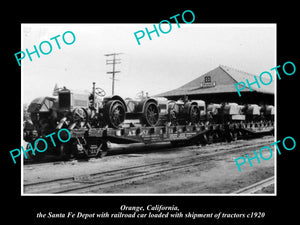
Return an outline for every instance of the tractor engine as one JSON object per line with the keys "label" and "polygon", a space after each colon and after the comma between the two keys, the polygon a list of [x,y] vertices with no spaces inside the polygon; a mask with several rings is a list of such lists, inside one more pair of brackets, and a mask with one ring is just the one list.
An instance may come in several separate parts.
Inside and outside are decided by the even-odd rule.
{"label": "tractor engine", "polygon": [[256,105],[258,104],[248,104],[246,105],[245,106],[244,110],[246,117],[246,122],[257,122],[261,120],[261,108],[263,107]]}
{"label": "tractor engine", "polygon": [[159,120],[160,108],[159,110],[158,102],[156,99],[149,97],[145,97],[141,99],[133,99],[129,98],[125,99],[126,105],[127,106],[126,119],[138,119],[140,124],[143,126],[148,126],[152,127],[157,125]]}
{"label": "tractor engine", "polygon": [[121,97],[117,95],[109,96],[104,97],[106,93],[100,88],[95,88],[95,83],[93,83],[93,89],[91,94],[84,93],[79,94],[71,91],[65,88],[58,92],[58,112],[60,121],[57,127],[59,129],[65,126],[70,129],[86,127],[89,128],[105,128],[103,127],[119,128],[126,119],[139,119],[141,126],[154,126],[157,124],[159,117],[159,110],[157,101],[155,99],[147,97],[139,100],[127,99],[125,100]]}
{"label": "tractor engine", "polygon": [[86,127],[87,128],[96,127],[94,128],[109,127],[118,128],[120,124],[124,122],[125,118],[126,106],[124,101],[121,97],[116,95],[103,98],[104,99],[98,99],[98,97],[102,97],[106,94],[103,90],[94,86],[92,94],[86,93],[77,93],[73,92],[68,89],[64,88],[58,92],[58,112],[60,119],[60,121],[57,127],[59,129],[65,126],[69,129],[80,128]]}
{"label": "tractor engine", "polygon": [[200,122],[200,117],[205,115],[205,103],[202,101],[189,101],[177,100],[179,101],[168,100],[164,98],[158,98],[159,105],[160,111],[160,124],[169,123],[172,125],[183,125],[196,124]]}
{"label": "tractor engine", "polygon": [[263,121],[267,122],[271,122],[274,121],[275,109],[276,108],[272,105],[263,105],[260,110],[260,113]]}
{"label": "tractor engine", "polygon": [[243,121],[245,120],[245,116],[243,112],[243,106],[236,103],[228,103],[216,104],[212,103],[208,105],[207,110],[208,119],[210,122],[219,124],[231,122]]}
{"label": "tractor engine", "polygon": [[200,110],[197,103],[189,101],[185,102],[181,100],[177,100],[179,101],[170,101],[169,104],[169,117],[172,124],[177,125],[177,124],[182,125],[195,124],[199,123],[200,119]]}
{"label": "tractor engine", "polygon": [[58,91],[58,104],[57,113],[59,118],[59,122],[57,126],[57,129],[62,129],[60,128],[65,127],[69,129],[85,127],[87,125],[89,117],[88,112],[89,107],[88,94],[80,93],[75,93],[68,89],[64,87],[63,89]]}

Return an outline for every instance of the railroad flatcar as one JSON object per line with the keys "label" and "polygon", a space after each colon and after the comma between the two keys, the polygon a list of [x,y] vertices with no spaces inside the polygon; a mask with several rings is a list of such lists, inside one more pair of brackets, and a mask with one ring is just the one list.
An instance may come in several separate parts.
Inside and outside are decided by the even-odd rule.
{"label": "railroad flatcar", "polygon": [[[169,141],[176,144],[181,143],[204,143],[216,141],[232,140],[248,132],[272,132],[275,111],[274,106],[268,105],[260,106],[253,104],[239,105],[233,102],[218,104],[210,103],[200,100],[190,100],[185,96],[176,101],[165,98],[145,97],[137,99],[126,98],[116,95],[106,97],[103,89],[95,87],[94,82],[91,93],[82,93],[73,91],[65,87],[58,90],[58,97],[42,97],[34,99],[28,107],[31,121],[26,121],[24,129],[24,140],[33,143],[38,137],[43,137],[62,128],[67,128],[72,136],[68,143],[62,143],[51,151],[46,151],[61,155],[68,159],[71,155],[78,156],[94,157],[106,154],[108,142],[123,143],[149,143]],[[135,123],[127,123],[134,119]]]}

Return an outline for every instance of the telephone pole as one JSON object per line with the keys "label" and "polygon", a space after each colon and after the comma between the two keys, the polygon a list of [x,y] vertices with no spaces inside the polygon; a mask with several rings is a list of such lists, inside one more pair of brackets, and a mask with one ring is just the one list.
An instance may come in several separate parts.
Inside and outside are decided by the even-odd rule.
{"label": "telephone pole", "polygon": [[106,73],[108,74],[112,74],[112,95],[114,95],[114,85],[116,78],[115,80],[115,75],[116,73],[120,73],[122,71],[115,71],[115,64],[119,64],[121,63],[120,60],[122,59],[118,59],[117,60],[116,55],[119,55],[123,53],[112,53],[110,54],[105,54],[105,56],[110,57],[111,57],[112,55],[113,59],[107,59],[106,61],[106,65],[111,65],[112,63],[113,67],[113,70]]}

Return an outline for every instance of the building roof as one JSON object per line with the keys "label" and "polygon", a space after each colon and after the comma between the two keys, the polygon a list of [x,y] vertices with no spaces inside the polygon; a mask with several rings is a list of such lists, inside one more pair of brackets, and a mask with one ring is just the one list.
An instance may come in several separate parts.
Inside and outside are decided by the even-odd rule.
{"label": "building roof", "polygon": [[[166,97],[170,96],[193,95],[205,94],[224,93],[231,93],[233,92],[238,93],[234,85],[239,82],[244,82],[247,87],[239,92],[251,92],[247,85],[246,78],[251,83],[255,81],[254,75],[249,73],[232,68],[224,65],[221,65],[216,68],[204,74],[180,87],[176,89],[159,94],[156,96],[162,96]],[[260,84],[260,88],[259,89],[256,83],[250,86],[256,92],[271,94],[274,94],[274,81],[269,85],[264,85],[260,83],[259,79],[259,75],[256,76]],[[265,84],[271,80],[266,75],[261,77]]]}

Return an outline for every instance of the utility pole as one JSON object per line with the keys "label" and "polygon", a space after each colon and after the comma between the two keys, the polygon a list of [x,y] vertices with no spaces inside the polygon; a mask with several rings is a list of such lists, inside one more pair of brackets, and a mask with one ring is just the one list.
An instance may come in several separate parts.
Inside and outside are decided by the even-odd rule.
{"label": "utility pole", "polygon": [[104,55],[108,57],[113,56],[113,59],[110,59],[106,60],[106,65],[108,65],[112,64],[113,66],[113,70],[106,73],[108,74],[112,74],[112,95],[114,95],[114,83],[116,79],[115,80],[115,75],[116,73],[120,73],[122,71],[115,71],[115,64],[119,64],[121,63],[120,60],[122,59],[116,59],[116,55],[119,55],[123,53],[113,53],[109,54],[106,54]]}

